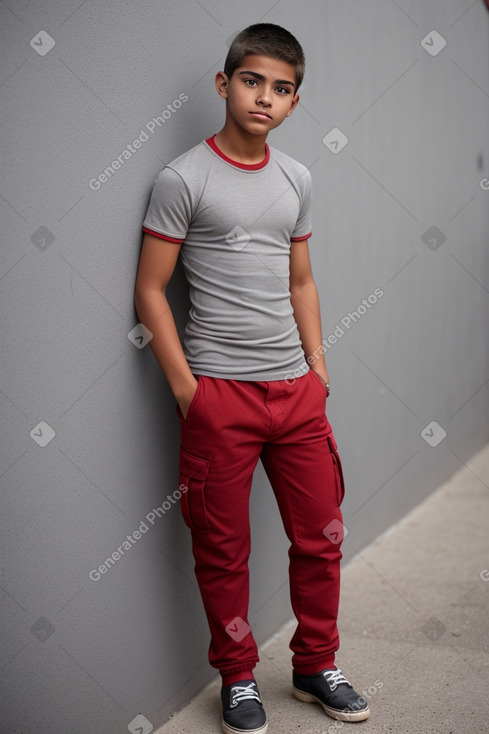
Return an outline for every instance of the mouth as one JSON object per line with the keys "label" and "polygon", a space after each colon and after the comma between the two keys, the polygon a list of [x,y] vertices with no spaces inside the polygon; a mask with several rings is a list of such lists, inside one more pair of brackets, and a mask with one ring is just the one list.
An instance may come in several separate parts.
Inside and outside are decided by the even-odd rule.
{"label": "mouth", "polygon": [[254,111],[249,113],[251,115],[257,119],[266,120],[271,120],[272,118],[269,114],[263,111]]}

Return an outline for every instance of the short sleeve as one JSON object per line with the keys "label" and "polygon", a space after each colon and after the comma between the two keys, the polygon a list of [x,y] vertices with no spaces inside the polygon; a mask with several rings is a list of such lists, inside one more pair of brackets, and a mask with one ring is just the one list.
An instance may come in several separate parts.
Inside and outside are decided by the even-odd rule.
{"label": "short sleeve", "polygon": [[291,236],[291,241],[299,241],[307,239],[312,235],[312,220],[311,216],[312,200],[312,181],[310,171],[305,169],[304,173],[297,182],[300,198],[300,210],[294,230]]}
{"label": "short sleeve", "polygon": [[185,239],[192,216],[192,197],[182,177],[175,171],[167,166],[160,173],[154,184],[152,193],[146,214],[143,223],[143,231],[174,243],[181,244]]}

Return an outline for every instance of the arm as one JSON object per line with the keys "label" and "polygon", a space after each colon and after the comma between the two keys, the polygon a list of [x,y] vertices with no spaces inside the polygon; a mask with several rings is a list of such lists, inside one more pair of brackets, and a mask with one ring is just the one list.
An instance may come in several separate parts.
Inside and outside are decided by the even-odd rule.
{"label": "arm", "polygon": [[306,358],[311,357],[310,366],[316,372],[329,384],[329,377],[324,358],[324,348],[322,342],[321,319],[319,299],[311,268],[308,245],[308,240],[291,242],[290,259],[290,283],[291,301],[303,348]]}
{"label": "arm", "polygon": [[144,236],[135,288],[135,305],[140,321],[154,334],[149,345],[166,377],[185,418],[197,386],[197,381],[191,371],[184,354],[171,310],[166,297],[166,287],[174,271],[180,250],[179,246],[146,233]]}

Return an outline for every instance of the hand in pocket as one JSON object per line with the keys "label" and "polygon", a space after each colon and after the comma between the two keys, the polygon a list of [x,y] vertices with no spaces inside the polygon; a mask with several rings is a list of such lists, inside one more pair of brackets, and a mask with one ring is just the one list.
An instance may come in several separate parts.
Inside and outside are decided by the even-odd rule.
{"label": "hand in pocket", "polygon": [[186,420],[191,404],[194,398],[197,391],[198,385],[198,380],[195,380],[195,386],[187,393],[179,398],[177,401],[184,419]]}

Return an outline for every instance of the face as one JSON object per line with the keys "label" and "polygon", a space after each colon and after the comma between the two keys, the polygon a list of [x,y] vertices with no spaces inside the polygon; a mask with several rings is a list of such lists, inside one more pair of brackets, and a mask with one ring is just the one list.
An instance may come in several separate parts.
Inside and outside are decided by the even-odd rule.
{"label": "face", "polygon": [[284,61],[258,55],[251,55],[243,58],[239,67],[235,69],[230,80],[222,71],[216,75],[216,87],[220,96],[226,99],[228,113],[237,125],[252,134],[264,134],[280,125],[286,117],[291,115],[299,100],[299,94],[294,94],[295,80],[295,68]]}

